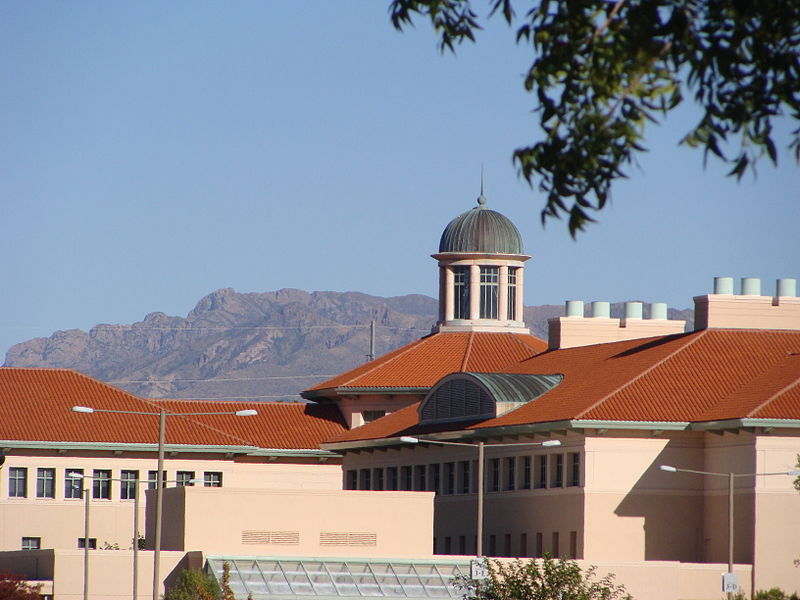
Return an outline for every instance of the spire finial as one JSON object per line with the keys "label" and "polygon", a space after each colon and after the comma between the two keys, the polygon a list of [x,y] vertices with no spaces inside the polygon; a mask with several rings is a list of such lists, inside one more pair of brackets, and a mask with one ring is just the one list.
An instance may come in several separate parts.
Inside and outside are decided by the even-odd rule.
{"label": "spire finial", "polygon": [[480,191],[480,194],[477,200],[479,205],[479,206],[483,206],[487,203],[484,193],[484,170],[483,163],[481,163]]}

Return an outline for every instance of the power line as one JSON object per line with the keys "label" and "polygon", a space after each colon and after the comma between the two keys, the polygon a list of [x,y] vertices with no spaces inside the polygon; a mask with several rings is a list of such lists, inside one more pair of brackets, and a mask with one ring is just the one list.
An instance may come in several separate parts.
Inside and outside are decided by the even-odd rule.
{"label": "power line", "polygon": [[196,382],[232,382],[255,381],[267,380],[290,379],[315,378],[331,378],[337,374],[307,374],[305,375],[287,375],[246,378],[220,378],[198,379],[155,379],[133,380],[116,380],[106,381],[106,383],[113,384],[144,383],[173,383]]}

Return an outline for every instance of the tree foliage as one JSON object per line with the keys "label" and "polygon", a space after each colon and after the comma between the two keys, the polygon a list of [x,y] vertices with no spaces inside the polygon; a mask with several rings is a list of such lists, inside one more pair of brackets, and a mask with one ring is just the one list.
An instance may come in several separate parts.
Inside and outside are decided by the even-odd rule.
{"label": "tree foliage", "polygon": [[499,561],[487,561],[489,578],[479,582],[468,577],[457,578],[456,585],[464,591],[464,598],[474,598],[481,600],[633,600],[622,585],[615,584],[613,574],[597,579],[594,566],[583,572],[575,561],[563,559],[553,559],[547,553],[543,559],[523,561],[519,560],[504,564]]}
{"label": "tree foliage", "polygon": [[41,600],[42,596],[40,592],[42,585],[33,585],[27,584],[23,578],[15,574],[7,572],[0,572],[0,599],[7,600]]}
{"label": "tree foliage", "polygon": [[[777,165],[778,153],[773,137],[773,121],[784,114],[800,124],[800,2],[794,0],[535,0],[525,3],[508,0],[489,0],[490,16],[499,14],[516,32],[516,43],[530,45],[534,59],[525,76],[524,88],[535,96],[541,138],[514,151],[513,160],[523,178],[548,196],[541,220],[568,215],[568,226],[573,238],[609,200],[612,182],[627,175],[624,170],[644,148],[645,126],[680,105],[690,95],[702,109],[702,117],[681,142],[703,150],[704,163],[710,155],[730,164],[730,175],[739,178],[764,154]],[[391,0],[390,12],[393,25],[400,30],[412,23],[416,14],[429,18],[437,33],[441,51],[455,51],[456,44],[475,40],[481,23],[469,0]],[[800,162],[800,128],[796,129],[788,147]],[[524,13],[518,14],[514,6],[524,4]]]}
{"label": "tree foliage", "polygon": [[167,592],[164,597],[164,600],[219,600],[221,596],[221,590],[214,577],[198,569],[183,569],[176,582]]}

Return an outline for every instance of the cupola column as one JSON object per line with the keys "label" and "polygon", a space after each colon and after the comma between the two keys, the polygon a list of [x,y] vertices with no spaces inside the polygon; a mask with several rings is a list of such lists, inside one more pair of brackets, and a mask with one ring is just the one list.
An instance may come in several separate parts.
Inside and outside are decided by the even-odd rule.
{"label": "cupola column", "polygon": [[499,268],[499,279],[498,302],[498,319],[501,321],[508,321],[508,265],[501,265]]}
{"label": "cupola column", "polygon": [[440,271],[442,282],[440,288],[440,296],[443,300],[440,305],[440,313],[443,313],[443,319],[446,321],[452,321],[454,318],[454,276],[452,267],[448,265],[442,267]]}
{"label": "cupola column", "polygon": [[469,298],[470,302],[470,319],[474,321],[480,319],[480,266],[476,264],[470,265],[470,280],[469,284],[470,288],[470,294]]}
{"label": "cupola column", "polygon": [[520,322],[524,321],[524,268],[515,268],[516,284],[515,313],[515,320]]}

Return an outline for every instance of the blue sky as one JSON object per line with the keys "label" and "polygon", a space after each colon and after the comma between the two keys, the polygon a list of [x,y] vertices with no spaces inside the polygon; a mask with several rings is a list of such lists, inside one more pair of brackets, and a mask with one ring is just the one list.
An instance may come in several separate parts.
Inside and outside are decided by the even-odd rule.
{"label": "blue sky", "polygon": [[[87,329],[96,323],[133,323],[154,310],[184,317],[201,297],[223,286],[253,293],[291,287],[309,290],[354,290],[377,295],[436,294],[437,270],[431,255],[448,220],[475,205],[483,163],[489,206],[510,217],[521,230],[530,259],[526,274],[526,304],[561,304],[565,299],[664,301],[679,309],[692,306],[691,296],[710,292],[713,276],[763,277],[765,293],[772,293],[776,277],[800,277],[800,169],[786,153],[777,169],[765,162],[738,184],[713,162],[704,171],[700,154],[676,145],[698,114],[689,106],[647,134],[650,151],[615,190],[612,206],[599,215],[600,222],[573,242],[562,221],[539,225],[543,197],[518,179],[510,158],[514,148],[536,139],[532,98],[522,89],[522,74],[531,59],[497,18],[474,45],[461,47],[456,56],[439,54],[430,28],[423,23],[402,34],[390,26],[386,2],[361,0],[342,2],[43,2],[28,0],[0,3],[0,251],[3,255],[0,302],[0,357],[13,344],[62,329]],[[779,134],[784,149],[791,123],[782,122]]]}

